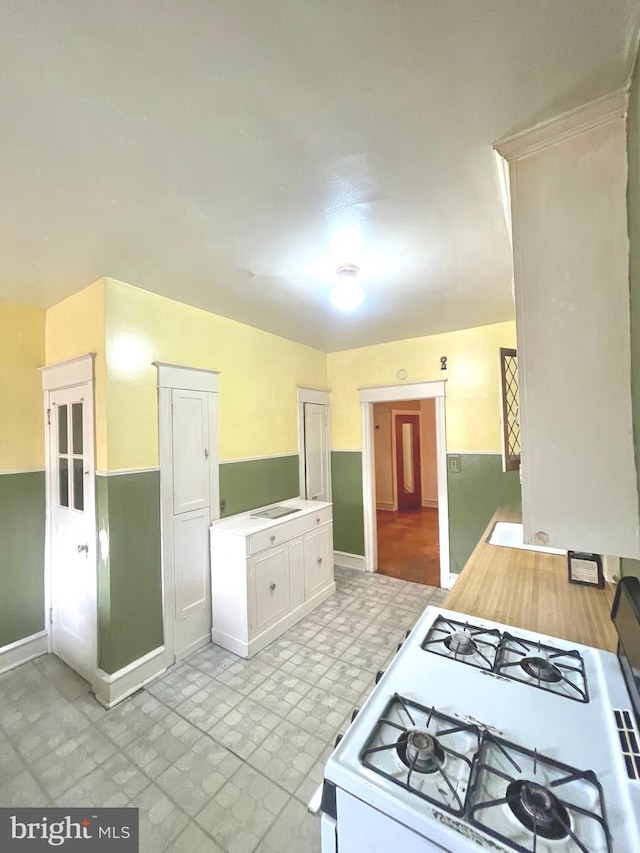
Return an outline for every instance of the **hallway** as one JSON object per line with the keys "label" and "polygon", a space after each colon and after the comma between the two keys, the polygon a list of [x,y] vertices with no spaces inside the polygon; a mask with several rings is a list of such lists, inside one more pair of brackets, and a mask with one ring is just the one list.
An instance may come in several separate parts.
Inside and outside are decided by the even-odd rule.
{"label": "hallway", "polygon": [[439,587],[440,581],[438,511],[435,507],[394,511],[377,510],[378,572],[404,580]]}

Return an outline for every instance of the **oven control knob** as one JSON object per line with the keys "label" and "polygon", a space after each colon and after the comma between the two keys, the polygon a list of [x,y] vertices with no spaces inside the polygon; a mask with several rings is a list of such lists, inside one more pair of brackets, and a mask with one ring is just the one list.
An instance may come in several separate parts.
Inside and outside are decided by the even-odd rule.
{"label": "oven control knob", "polygon": [[352,713],[351,718],[351,723],[353,723],[359,712],[359,708],[355,708]]}
{"label": "oven control knob", "polygon": [[407,630],[405,635],[405,639],[408,638],[411,632],[411,630]]}
{"label": "oven control knob", "polygon": [[405,643],[401,642],[397,645],[397,652],[399,652],[404,644]]}
{"label": "oven control knob", "polygon": [[380,680],[384,674],[384,670],[379,670],[376,675],[375,678],[375,684],[378,684]]}
{"label": "oven control knob", "polygon": [[344,735],[341,733],[339,733],[336,737],[334,745],[334,748],[336,748],[339,744],[343,738]]}

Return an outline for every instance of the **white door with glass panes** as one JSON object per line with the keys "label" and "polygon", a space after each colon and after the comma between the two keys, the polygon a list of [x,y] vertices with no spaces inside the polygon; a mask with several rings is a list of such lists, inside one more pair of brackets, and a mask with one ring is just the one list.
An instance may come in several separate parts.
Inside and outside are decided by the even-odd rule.
{"label": "white door with glass panes", "polygon": [[96,544],[95,521],[93,408],[92,387],[83,385],[70,388],[50,391],[48,400],[49,440],[49,490],[51,577],[51,599],[50,622],[52,651],[76,671],[90,680],[96,669]]}

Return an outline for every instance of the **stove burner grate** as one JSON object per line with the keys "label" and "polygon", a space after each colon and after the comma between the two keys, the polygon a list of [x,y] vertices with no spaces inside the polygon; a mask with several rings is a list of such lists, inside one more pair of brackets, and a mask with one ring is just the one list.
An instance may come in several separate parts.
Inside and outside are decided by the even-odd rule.
{"label": "stove burner grate", "polygon": [[487,629],[468,623],[464,623],[439,615],[434,621],[421,645],[422,650],[456,660],[474,667],[489,671],[493,669],[500,638],[500,632],[495,629]]}
{"label": "stove burner grate", "polygon": [[372,731],[360,755],[361,764],[382,777],[444,810],[461,817],[464,813],[465,794],[469,784],[473,762],[477,754],[480,737],[478,727],[447,716],[431,708],[423,706],[396,693],[390,699],[383,714]]}
{"label": "stove burner grate", "polygon": [[539,641],[534,642],[514,636],[504,631],[500,641],[493,670],[497,674],[570,699],[585,703],[589,702],[587,679],[583,659],[578,650],[564,650],[543,644]]}
{"label": "stove burner grate", "polygon": [[[610,833],[606,818],[602,787],[593,771],[581,771],[533,751],[528,750],[485,731],[475,763],[467,798],[466,816],[469,822],[513,850],[529,853],[552,849],[543,842],[562,841],[562,850],[579,853],[612,852]],[[523,837],[522,828],[528,832]]]}
{"label": "stove burner grate", "polygon": [[507,804],[514,815],[526,829],[546,839],[559,840],[567,837],[569,833],[570,819],[566,808],[551,791],[536,782],[525,780],[519,780],[508,783],[506,793]]}

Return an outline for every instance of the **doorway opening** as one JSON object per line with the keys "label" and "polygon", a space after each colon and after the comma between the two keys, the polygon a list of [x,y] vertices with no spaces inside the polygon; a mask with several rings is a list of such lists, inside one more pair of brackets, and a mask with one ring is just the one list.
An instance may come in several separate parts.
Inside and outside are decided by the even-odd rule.
{"label": "doorway opening", "polygon": [[440,587],[440,568],[437,463],[435,405],[434,399],[373,403],[378,572],[409,581]]}
{"label": "doorway opening", "polygon": [[[398,486],[398,467],[402,468],[401,493],[406,492],[405,481],[409,481],[409,498],[404,494],[400,501],[415,501],[419,482],[420,490],[420,507],[415,507],[414,514],[430,518],[426,525],[437,526],[437,570],[430,574],[435,585],[449,589],[456,579],[450,574],[445,409],[445,381],[420,382],[360,389],[363,441],[363,477],[365,568],[369,571],[378,571],[380,567],[379,554],[379,531],[381,531],[380,543],[384,546],[385,524],[394,512],[396,521],[400,521],[400,509],[397,504]],[[410,421],[399,421],[399,431],[389,413],[388,426],[390,436],[393,431],[394,452],[386,475],[395,491],[395,500],[387,491],[386,513],[384,505],[378,506],[376,483],[382,473],[376,471],[375,438],[374,404],[387,404],[387,410],[415,416],[423,404],[425,413],[424,424],[433,423],[435,435],[435,469],[436,497],[423,487],[423,473],[416,475],[416,467],[422,468],[422,452],[419,466],[415,465],[417,454],[415,450],[416,428]],[[378,509],[385,514],[378,523]],[[393,529],[387,537],[393,542]],[[429,540],[432,544],[436,541],[433,535]],[[410,514],[411,509],[401,510]]]}

